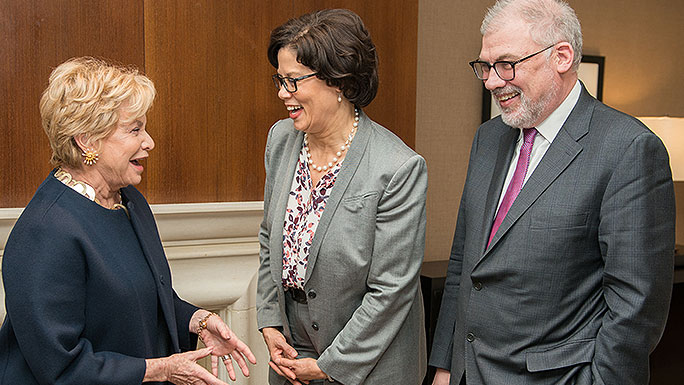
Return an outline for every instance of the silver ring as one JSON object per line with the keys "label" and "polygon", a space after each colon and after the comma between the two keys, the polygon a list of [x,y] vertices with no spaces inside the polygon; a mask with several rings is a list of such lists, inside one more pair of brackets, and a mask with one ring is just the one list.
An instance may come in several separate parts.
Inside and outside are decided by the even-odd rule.
{"label": "silver ring", "polygon": [[228,355],[225,355],[221,356],[221,358],[224,362],[228,360],[230,360],[230,356]]}

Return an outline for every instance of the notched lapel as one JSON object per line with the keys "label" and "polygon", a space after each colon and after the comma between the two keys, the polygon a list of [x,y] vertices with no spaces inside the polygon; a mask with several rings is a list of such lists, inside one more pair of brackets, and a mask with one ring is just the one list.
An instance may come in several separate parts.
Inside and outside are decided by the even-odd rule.
{"label": "notched lapel", "polygon": [[351,181],[357,170],[368,145],[372,128],[370,119],[362,112],[360,112],[359,128],[354,138],[353,144],[350,148],[342,164],[342,166],[336,178],[335,184],[329,197],[313,238],[308,259],[308,264],[304,284],[309,280],[320,249],[322,240],[325,236],[331,221]]}
{"label": "notched lapel", "polygon": [[582,150],[582,146],[573,140],[565,131],[561,130],[532,174],[514,201],[491,243],[488,251],[492,249],[501,238],[517,221],[530,207],[551,184],[563,172]]}
{"label": "notched lapel", "polygon": [[496,161],[494,169],[488,189],[485,207],[485,212],[483,216],[483,222],[481,236],[481,245],[479,250],[485,250],[496,213],[500,196],[507,173],[509,164],[514,152],[516,143],[519,136],[519,130],[508,127],[508,130],[501,135],[498,148],[496,155]]}
{"label": "notched lapel", "polygon": [[588,133],[589,127],[595,104],[595,99],[589,95],[582,84],[580,98],[542,159],[514,201],[485,254],[485,257],[489,252],[507,232],[541,195],[561,174],[581,152],[583,148],[578,141]]}

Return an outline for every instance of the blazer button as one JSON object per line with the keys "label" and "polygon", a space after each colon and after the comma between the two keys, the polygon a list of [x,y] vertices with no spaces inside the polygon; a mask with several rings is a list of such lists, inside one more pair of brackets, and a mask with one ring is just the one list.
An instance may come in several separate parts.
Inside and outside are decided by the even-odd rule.
{"label": "blazer button", "polygon": [[312,299],[316,298],[317,295],[315,291],[313,289],[308,292],[308,297]]}
{"label": "blazer button", "polygon": [[475,335],[472,333],[468,333],[466,337],[467,341],[469,342],[473,342],[475,339]]}
{"label": "blazer button", "polygon": [[480,291],[482,288],[482,283],[480,282],[476,282],[473,284],[473,288],[477,291]]}
{"label": "blazer button", "polygon": [[161,284],[164,285],[165,285],[164,276],[162,275],[160,275],[159,278]]}
{"label": "blazer button", "polygon": [[317,331],[319,330],[319,325],[315,322],[313,323],[311,324],[313,325],[311,325],[314,330]]}

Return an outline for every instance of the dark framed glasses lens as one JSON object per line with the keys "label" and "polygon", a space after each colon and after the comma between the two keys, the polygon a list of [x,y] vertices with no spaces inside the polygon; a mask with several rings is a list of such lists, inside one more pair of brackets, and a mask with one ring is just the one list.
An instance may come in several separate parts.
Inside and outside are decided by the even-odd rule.
{"label": "dark framed glasses lens", "polygon": [[282,87],[283,87],[289,92],[295,92],[297,89],[296,84],[296,80],[293,79],[288,77],[283,77],[277,74],[272,76],[273,81],[275,86],[278,91]]}
{"label": "dark framed glasses lens", "polygon": [[486,79],[488,77],[490,69],[488,63],[480,62],[474,62],[472,66],[478,78],[482,79]]}
{"label": "dark framed glasses lens", "polygon": [[503,80],[508,81],[512,80],[514,77],[514,65],[509,62],[497,62],[494,66],[498,76]]}

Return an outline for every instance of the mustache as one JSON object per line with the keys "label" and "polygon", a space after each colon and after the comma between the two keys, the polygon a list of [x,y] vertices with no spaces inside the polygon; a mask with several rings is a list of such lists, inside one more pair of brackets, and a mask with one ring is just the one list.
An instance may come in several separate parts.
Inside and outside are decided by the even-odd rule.
{"label": "mustache", "polygon": [[518,93],[522,95],[522,91],[520,88],[513,85],[507,85],[507,86],[500,88],[495,89],[490,91],[491,93],[494,97],[498,97],[502,95],[513,93]]}

